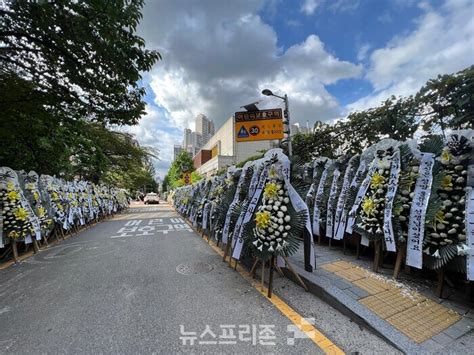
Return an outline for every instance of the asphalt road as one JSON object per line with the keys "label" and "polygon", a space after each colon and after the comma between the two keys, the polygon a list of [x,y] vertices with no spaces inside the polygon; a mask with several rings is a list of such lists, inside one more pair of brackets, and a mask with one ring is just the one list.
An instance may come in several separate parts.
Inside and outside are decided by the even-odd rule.
{"label": "asphalt road", "polygon": [[[209,245],[191,230],[168,205],[134,207],[128,212],[83,231],[78,235],[32,257],[18,265],[0,271],[0,353],[198,353],[238,353],[317,354],[323,352],[309,339],[294,339],[294,345],[288,345],[288,338],[293,339],[292,323],[238,273],[228,267]],[[395,353],[395,349],[302,289],[283,278],[275,278],[275,292],[303,316],[316,318],[316,327],[344,351],[366,353]]]}

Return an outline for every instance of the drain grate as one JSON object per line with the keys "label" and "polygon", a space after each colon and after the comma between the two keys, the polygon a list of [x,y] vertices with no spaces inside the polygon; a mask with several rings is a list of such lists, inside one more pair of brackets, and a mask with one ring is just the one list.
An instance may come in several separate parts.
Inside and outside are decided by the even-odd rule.
{"label": "drain grate", "polygon": [[213,266],[207,263],[201,262],[198,262],[194,263],[184,263],[177,266],[176,271],[181,274],[186,275],[191,275],[207,273],[213,270]]}

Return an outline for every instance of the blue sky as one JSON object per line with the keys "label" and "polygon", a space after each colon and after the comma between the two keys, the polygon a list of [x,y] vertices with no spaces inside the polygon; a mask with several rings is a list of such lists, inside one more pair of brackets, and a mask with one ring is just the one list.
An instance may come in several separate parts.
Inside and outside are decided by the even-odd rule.
{"label": "blue sky", "polygon": [[[147,100],[147,114],[139,125],[129,130],[134,133],[141,144],[153,146],[160,150],[161,160],[155,163],[159,175],[164,176],[171,162],[173,144],[181,142],[183,128],[193,128],[194,118],[198,113],[203,113],[220,125],[242,105],[262,98],[260,90],[267,87],[276,92],[289,94],[293,119],[302,123],[342,119],[349,112],[375,106],[390,95],[410,95],[417,91],[427,80],[440,74],[456,72],[474,63],[474,2],[470,0],[435,0],[431,1],[397,0],[148,0],[139,32],[145,39],[148,47],[159,50],[163,58],[143,80],[148,89]],[[265,97],[264,106],[274,106],[280,103]]]}

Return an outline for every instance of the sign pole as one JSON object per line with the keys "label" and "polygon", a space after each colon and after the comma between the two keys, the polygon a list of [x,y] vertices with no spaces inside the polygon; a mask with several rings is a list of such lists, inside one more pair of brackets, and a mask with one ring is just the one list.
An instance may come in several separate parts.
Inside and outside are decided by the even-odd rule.
{"label": "sign pole", "polygon": [[286,123],[288,127],[288,156],[291,157],[292,155],[292,151],[291,132],[290,116],[289,111],[289,103],[287,94],[286,93],[284,97],[285,107],[284,116],[286,120]]}

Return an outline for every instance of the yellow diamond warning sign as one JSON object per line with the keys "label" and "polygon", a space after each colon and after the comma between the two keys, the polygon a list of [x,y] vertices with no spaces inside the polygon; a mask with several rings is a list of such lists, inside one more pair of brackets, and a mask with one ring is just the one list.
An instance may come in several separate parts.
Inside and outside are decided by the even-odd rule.
{"label": "yellow diamond warning sign", "polygon": [[237,142],[255,141],[262,140],[274,140],[283,139],[283,132],[282,109],[270,109],[266,110],[261,110],[253,112],[235,112],[235,133]]}

